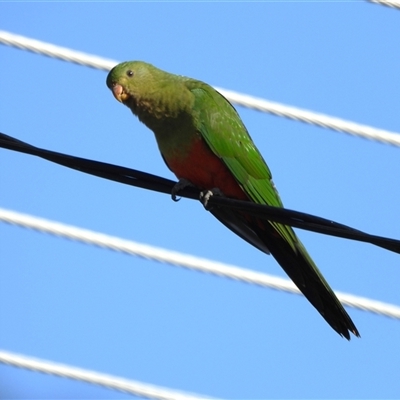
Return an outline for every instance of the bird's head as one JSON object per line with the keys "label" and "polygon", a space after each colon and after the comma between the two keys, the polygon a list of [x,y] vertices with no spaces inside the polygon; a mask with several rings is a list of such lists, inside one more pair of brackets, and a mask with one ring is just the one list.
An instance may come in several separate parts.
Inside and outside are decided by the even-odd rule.
{"label": "bird's head", "polygon": [[139,61],[131,61],[119,64],[110,71],[107,77],[106,83],[108,87],[112,92],[115,98],[120,102],[130,107],[141,99],[149,96],[155,89],[155,84],[159,81],[160,75],[164,73],[164,72],[147,63]]}
{"label": "bird's head", "polygon": [[119,64],[110,71],[107,77],[106,83],[108,87],[112,92],[115,98],[129,108],[143,122],[152,130],[154,127],[154,120],[159,120],[167,118],[176,118],[183,112],[190,111],[194,101],[194,97],[190,90],[184,85],[187,78],[169,73],[159,69],[150,64],[140,61],[132,61]]}

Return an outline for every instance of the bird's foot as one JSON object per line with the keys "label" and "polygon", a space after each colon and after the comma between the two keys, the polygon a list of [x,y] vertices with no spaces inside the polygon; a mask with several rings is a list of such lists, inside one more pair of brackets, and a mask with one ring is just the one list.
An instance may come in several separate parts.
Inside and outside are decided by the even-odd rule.
{"label": "bird's foot", "polygon": [[177,194],[182,190],[188,187],[194,187],[194,186],[189,180],[185,179],[179,179],[179,180],[173,187],[171,192],[171,196],[172,200],[176,202],[180,200],[180,198],[177,198]]}
{"label": "bird's foot", "polygon": [[213,189],[200,192],[200,200],[206,210],[209,210],[213,207],[209,207],[208,204],[210,198],[215,195],[219,196],[223,196],[223,195],[222,191],[218,188],[213,188]]}

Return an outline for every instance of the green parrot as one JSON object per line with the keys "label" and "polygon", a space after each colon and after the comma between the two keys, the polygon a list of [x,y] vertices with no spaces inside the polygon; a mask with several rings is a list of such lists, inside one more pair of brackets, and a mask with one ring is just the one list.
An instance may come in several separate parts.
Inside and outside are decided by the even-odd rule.
{"label": "green parrot", "polygon": [[[218,92],[206,83],[186,77],[165,72],[147,63],[139,61],[119,63],[108,74],[106,83],[116,99],[128,107],[155,135],[160,152],[166,164],[179,180],[172,194],[173,200],[182,187],[191,184],[207,194],[215,193],[231,198],[278,207],[284,207],[272,180],[271,172],[252,140],[240,117],[232,105]],[[210,211],[231,230],[263,252],[272,255],[304,295],[335,331],[349,340],[350,336],[349,331],[359,338],[358,330],[300,241],[291,227],[271,221],[264,221],[238,210],[231,210],[215,207]]]}

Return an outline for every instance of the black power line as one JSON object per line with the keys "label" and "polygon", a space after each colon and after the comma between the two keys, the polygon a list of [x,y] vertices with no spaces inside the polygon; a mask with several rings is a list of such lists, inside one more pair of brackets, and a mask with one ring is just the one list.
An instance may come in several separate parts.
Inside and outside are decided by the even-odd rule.
{"label": "black power line", "polygon": [[[400,254],[400,241],[397,240],[369,234],[330,220],[304,213],[283,208],[255,204],[250,202],[231,199],[221,196],[211,196],[208,202],[211,213],[214,208],[220,209],[225,208],[238,209],[262,219],[274,221],[302,229],[339,237],[370,243]],[[130,185],[171,195],[172,190],[177,182],[154,175],[140,171],[120,166],[73,156],[36,147],[7,135],[0,133],[0,147],[36,156],[61,165],[103,178]],[[200,200],[200,191],[192,187],[188,187],[179,191],[179,196],[197,200]]]}

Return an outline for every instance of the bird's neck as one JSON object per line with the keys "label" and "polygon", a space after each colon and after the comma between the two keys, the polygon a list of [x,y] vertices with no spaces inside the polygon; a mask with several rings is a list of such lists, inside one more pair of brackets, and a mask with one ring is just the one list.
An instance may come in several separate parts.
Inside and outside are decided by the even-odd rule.
{"label": "bird's neck", "polygon": [[193,102],[193,94],[177,81],[175,84],[163,87],[163,90],[158,90],[139,98],[131,99],[127,105],[136,116],[150,129],[154,132],[159,148],[164,158],[175,157],[185,153],[193,140],[197,135],[194,125],[192,112]]}

